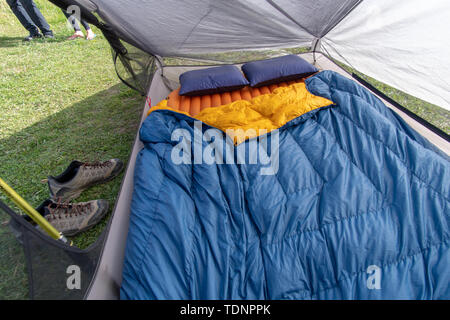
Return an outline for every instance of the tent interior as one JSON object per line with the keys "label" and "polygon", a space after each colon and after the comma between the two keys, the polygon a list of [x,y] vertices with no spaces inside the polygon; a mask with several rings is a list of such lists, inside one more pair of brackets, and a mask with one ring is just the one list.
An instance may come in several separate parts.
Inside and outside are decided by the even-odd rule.
{"label": "tent interior", "polygon": [[[187,71],[225,63],[240,66],[250,55],[238,56],[236,52],[268,52],[278,55],[280,48],[309,47],[309,52],[297,54],[321,70],[331,70],[355,81],[359,81],[335,62],[341,62],[371,77],[378,79],[395,88],[450,110],[450,66],[447,61],[450,54],[449,28],[442,27],[442,21],[449,21],[450,5],[448,1],[432,0],[428,1],[350,0],[290,1],[237,0],[227,1],[200,0],[190,1],[65,0],[51,0],[63,9],[71,5],[78,5],[84,18],[101,29],[111,45],[119,77],[149,98],[142,113],[141,124],[145,119],[150,107],[167,97],[179,84],[179,75]],[[29,279],[34,285],[29,290],[34,298],[54,296],[70,299],[118,299],[122,278],[122,271],[129,221],[136,157],[143,146],[137,134],[112,217],[102,236],[88,250],[78,250],[42,236],[39,232],[25,225],[18,227],[28,260],[34,271]],[[449,136],[414,116],[381,93],[360,82],[415,130],[446,154],[450,155]],[[87,281],[82,290],[75,293],[65,290],[65,281],[46,281],[44,274],[64,274],[67,265],[74,262],[86,266]],[[50,273],[47,267],[61,268]],[[49,255],[44,260],[44,251]]]}
{"label": "tent interior", "polygon": [[[118,262],[123,260],[125,249],[133,187],[134,161],[130,161],[117,204],[104,247],[103,252],[95,278],[87,294],[87,299],[118,299],[122,275],[122,264]],[[162,77],[163,72],[167,78],[173,81],[177,81],[180,74],[187,71],[205,67],[185,66],[167,66],[155,72],[148,94],[152,101],[162,101],[171,91],[165,83]],[[387,106],[399,114],[412,127],[432,142],[446,153],[450,155],[450,144],[446,140],[419,123],[387,101],[380,96],[378,96]],[[352,78],[350,74],[336,64],[325,55],[321,53],[316,53],[316,61],[315,63],[319,70],[332,70],[349,78]],[[134,145],[131,158],[135,160],[138,152],[142,149],[142,142],[137,138]],[[315,61],[312,53],[305,53],[299,55],[311,63]],[[149,106],[147,103],[144,108],[141,121],[145,119],[149,110]]]}

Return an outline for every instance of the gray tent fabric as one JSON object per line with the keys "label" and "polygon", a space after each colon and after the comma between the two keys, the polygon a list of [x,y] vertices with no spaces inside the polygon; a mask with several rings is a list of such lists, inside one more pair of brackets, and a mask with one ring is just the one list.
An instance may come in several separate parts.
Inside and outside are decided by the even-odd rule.
{"label": "gray tent fabric", "polygon": [[287,48],[309,47],[314,51],[325,51],[329,56],[397,89],[439,106],[450,110],[450,74],[448,65],[449,35],[445,23],[450,20],[450,0],[431,0],[427,2],[420,0],[229,0],[192,0],[188,1],[172,0],[159,1],[155,0],[50,0],[54,2],[69,2],[80,5],[85,9],[95,13],[119,38],[149,54],[159,57],[180,57],[236,63],[241,61],[231,59],[223,53],[233,51],[268,50]]}
{"label": "gray tent fabric", "polygon": [[395,1],[387,0],[365,0],[322,39],[323,49],[338,60],[350,65],[359,71],[397,89],[446,109],[450,111],[450,0],[399,0]]}
{"label": "gray tent fabric", "polygon": [[[398,89],[444,108],[450,109],[450,96],[448,88],[450,77],[448,66],[449,36],[445,23],[450,20],[450,0],[431,0],[427,2],[420,0],[229,0],[192,0],[188,1],[172,0],[159,1],[155,0],[63,0],[76,3],[97,14],[123,40],[150,54],[163,57],[184,57],[219,61],[217,54],[229,51],[260,50],[299,47],[311,47],[315,51],[324,50],[333,58],[351,65],[360,71]],[[243,62],[224,59],[228,62]],[[214,52],[214,59],[209,59]]]}
{"label": "gray tent fabric", "polygon": [[276,0],[278,1],[266,0],[270,3],[279,11],[282,12],[289,17],[310,34],[317,38],[321,38],[325,35],[351,11],[355,7],[361,2],[361,0],[339,1],[330,1],[326,0],[308,1]]}
{"label": "gray tent fabric", "polygon": [[310,46],[313,40],[326,34],[330,28],[343,18],[360,0],[329,0],[303,1],[241,0],[215,1],[209,0],[179,1],[175,0],[157,1],[133,1],[132,5],[128,0],[90,0],[92,1],[77,1],[91,7],[95,5],[97,14],[116,31],[119,37],[147,52],[161,56],[197,56],[202,53],[207,53],[249,49],[280,48]]}

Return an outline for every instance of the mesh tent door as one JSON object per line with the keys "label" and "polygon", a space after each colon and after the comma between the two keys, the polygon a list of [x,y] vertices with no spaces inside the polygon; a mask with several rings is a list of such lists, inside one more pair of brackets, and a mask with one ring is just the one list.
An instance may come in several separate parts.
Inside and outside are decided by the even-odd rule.
{"label": "mesh tent door", "polygon": [[96,242],[92,244],[89,248],[82,250],[62,243],[49,237],[37,229],[22,216],[18,214],[2,202],[0,200],[0,209],[11,217],[9,224],[9,228],[23,248],[28,277],[29,298],[34,299],[83,299],[90,285],[90,283],[94,275],[107,230],[103,232]]}

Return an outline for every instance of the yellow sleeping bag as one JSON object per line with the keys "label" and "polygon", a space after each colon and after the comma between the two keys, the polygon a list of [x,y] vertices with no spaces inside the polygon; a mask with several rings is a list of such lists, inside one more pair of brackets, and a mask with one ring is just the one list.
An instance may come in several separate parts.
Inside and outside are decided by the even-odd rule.
{"label": "yellow sleeping bag", "polygon": [[[182,113],[199,120],[226,133],[229,129],[237,131],[248,131],[244,136],[235,135],[234,138],[236,144],[258,135],[261,132],[269,132],[282,126],[288,122],[312,110],[333,104],[333,102],[329,100],[312,94],[307,90],[304,82],[300,82],[283,87],[278,87],[271,93],[260,95],[249,100],[238,100],[224,105],[204,109],[199,113],[193,116],[186,112],[175,110],[167,106],[167,100],[163,100],[155,106],[150,109],[149,114],[155,110],[166,109]],[[256,134],[246,134],[252,131]]]}

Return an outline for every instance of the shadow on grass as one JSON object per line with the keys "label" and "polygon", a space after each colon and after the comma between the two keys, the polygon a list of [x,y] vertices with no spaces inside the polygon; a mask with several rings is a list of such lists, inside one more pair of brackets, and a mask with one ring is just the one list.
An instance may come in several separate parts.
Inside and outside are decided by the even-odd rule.
{"label": "shadow on grass", "polygon": [[54,36],[56,37],[52,39],[46,38],[38,39],[34,39],[31,41],[24,41],[24,39],[26,35],[22,36],[24,37],[12,37],[0,36],[0,48],[8,48],[15,47],[28,44],[37,43],[52,43],[59,42],[69,41],[71,40],[67,40],[67,36]]}
{"label": "shadow on grass", "polygon": [[[117,84],[44,119],[0,141],[0,176],[33,206],[35,207],[48,198],[48,187],[40,181],[45,177],[61,173],[72,160],[91,161],[118,158],[122,159],[126,165],[139,124],[140,117],[144,102],[143,98],[123,85]],[[0,211],[0,299],[27,299],[27,281],[23,254],[20,246],[12,235],[5,223],[9,218]],[[77,201],[85,201],[95,199],[107,199],[111,208],[115,204],[123,174],[107,184],[94,187],[84,192]],[[95,241],[108,221],[109,213],[98,225],[73,239],[75,245],[83,249]],[[5,200],[4,196],[0,195]]]}

